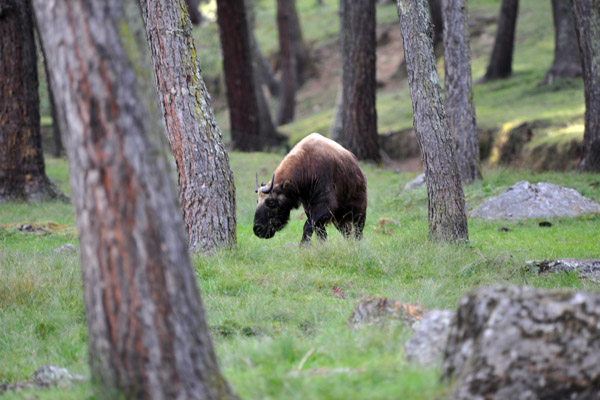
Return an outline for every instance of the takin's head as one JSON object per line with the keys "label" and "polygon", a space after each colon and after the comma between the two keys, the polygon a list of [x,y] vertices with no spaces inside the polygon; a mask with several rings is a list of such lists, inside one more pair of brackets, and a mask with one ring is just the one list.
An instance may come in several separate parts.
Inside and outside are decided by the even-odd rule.
{"label": "takin's head", "polygon": [[289,220],[291,208],[289,199],[286,195],[286,186],[290,184],[290,180],[285,180],[282,184],[274,186],[275,174],[272,179],[266,186],[263,182],[259,188],[258,181],[258,177],[256,177],[255,190],[258,195],[257,207],[255,212],[253,230],[255,235],[261,238],[268,239],[273,237],[277,231],[281,230],[286,225]]}

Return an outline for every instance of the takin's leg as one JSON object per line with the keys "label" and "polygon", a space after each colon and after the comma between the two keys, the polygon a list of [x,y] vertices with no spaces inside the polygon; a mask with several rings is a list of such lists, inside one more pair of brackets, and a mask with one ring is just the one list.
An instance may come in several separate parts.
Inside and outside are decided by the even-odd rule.
{"label": "takin's leg", "polygon": [[363,231],[366,219],[366,212],[361,214],[353,221],[354,231],[354,235],[357,240],[361,240],[363,235]]}
{"label": "takin's leg", "polygon": [[325,225],[329,222],[330,218],[329,210],[325,209],[326,210],[319,210],[311,213],[304,224],[303,235],[301,240],[301,244],[305,244],[309,243],[313,232],[316,232],[317,236],[320,240],[327,240],[327,234],[325,229]]}

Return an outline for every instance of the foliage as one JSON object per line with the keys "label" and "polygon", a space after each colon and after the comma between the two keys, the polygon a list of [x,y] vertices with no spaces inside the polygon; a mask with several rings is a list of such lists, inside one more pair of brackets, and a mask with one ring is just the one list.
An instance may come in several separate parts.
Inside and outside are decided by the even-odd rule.
{"label": "foliage", "polygon": [[[258,171],[259,179],[268,179],[282,155],[261,153],[231,153],[231,161],[236,181],[238,209],[238,247],[232,251],[221,251],[210,257],[195,257],[194,263],[222,368],[238,393],[245,399],[356,398],[395,398],[428,399],[443,395],[445,388],[439,381],[439,370],[418,368],[403,361],[403,345],[411,331],[395,324],[381,328],[367,327],[353,332],[346,324],[355,304],[365,295],[381,295],[434,308],[454,309],[463,293],[477,286],[509,283],[550,288],[567,288],[598,291],[598,286],[577,279],[571,275],[540,277],[524,270],[524,260],[557,257],[596,257],[600,223],[598,216],[553,220],[550,228],[541,228],[536,221],[495,222],[470,220],[471,246],[438,245],[427,241],[426,192],[424,188],[405,193],[402,188],[415,174],[398,173],[366,165],[370,199],[364,241],[346,241],[330,226],[328,243],[314,242],[309,248],[298,248],[303,222],[300,210],[293,213],[289,225],[270,240],[257,239],[251,231],[255,204],[254,173]],[[0,211],[0,382],[22,381],[43,364],[57,365],[88,376],[86,330],[78,255],[73,253],[54,253],[53,249],[64,243],[77,244],[72,206],[56,202],[37,205],[7,204]],[[466,188],[467,202],[473,207],[519,180],[548,181],[572,187],[600,202],[600,189],[597,174],[535,174],[501,169],[486,171],[484,180]],[[83,398],[91,394],[89,382],[71,389],[38,391],[41,399]],[[15,223],[54,222],[67,228],[42,236],[14,230]],[[52,159],[51,178],[60,181],[67,175],[66,161]],[[399,223],[381,230],[380,218],[391,218]],[[333,285],[341,287],[348,298],[335,298],[332,292]],[[511,229],[507,232],[497,231],[501,225]],[[6,398],[21,398],[16,393]]]}

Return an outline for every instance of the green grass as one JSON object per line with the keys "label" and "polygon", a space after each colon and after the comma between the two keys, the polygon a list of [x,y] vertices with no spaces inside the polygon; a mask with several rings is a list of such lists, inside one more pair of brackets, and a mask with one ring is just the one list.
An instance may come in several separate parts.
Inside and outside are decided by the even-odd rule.
{"label": "green grass", "polygon": [[[415,174],[391,172],[365,164],[369,189],[369,207],[363,242],[346,241],[331,227],[329,242],[298,248],[303,223],[297,210],[288,226],[271,240],[260,240],[251,233],[255,198],[253,187],[255,170],[265,180],[282,156],[263,153],[230,154],[237,188],[238,245],[233,251],[222,251],[210,257],[194,256],[194,263],[221,366],[230,383],[244,399],[299,399],[396,398],[429,399],[444,395],[446,388],[439,380],[439,370],[418,368],[405,362],[402,348],[411,331],[395,323],[382,328],[367,327],[354,331],[346,325],[354,306],[364,295],[388,296],[406,302],[418,302],[429,308],[454,309],[462,295],[474,287],[499,284],[531,285],[546,288],[564,288],[598,291],[598,286],[571,276],[538,276],[523,269],[525,260],[561,257],[597,257],[597,239],[600,235],[599,216],[552,220],[552,228],[540,228],[536,221],[504,222],[469,220],[470,246],[451,246],[427,241],[427,202],[425,188],[406,193],[401,189]],[[22,233],[4,225],[0,234],[0,382],[23,381],[42,364],[54,364],[88,377],[85,315],[83,305],[78,254],[54,254],[53,249],[64,243],[77,244],[72,206],[50,201],[41,205],[8,204],[0,208],[0,224],[52,222],[69,227],[44,236]],[[520,180],[548,181],[572,187],[599,202],[598,174],[551,173],[533,174],[529,171],[485,170],[485,180],[465,188],[468,205],[475,206]],[[40,399],[84,398],[91,396],[92,388],[88,382],[71,389],[39,390]],[[68,173],[65,160],[51,160],[50,175],[58,181]],[[385,233],[379,229],[379,218],[391,218],[400,222]],[[340,300],[332,295],[332,286],[341,286],[348,298]],[[310,353],[300,372],[296,372],[305,354]],[[510,228],[510,232],[498,232],[500,225]],[[20,398],[21,394],[10,394],[6,398]]]}

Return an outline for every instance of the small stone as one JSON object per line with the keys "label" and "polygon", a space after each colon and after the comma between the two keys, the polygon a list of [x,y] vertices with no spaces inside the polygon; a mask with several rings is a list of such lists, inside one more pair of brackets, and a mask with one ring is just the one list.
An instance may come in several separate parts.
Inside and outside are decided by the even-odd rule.
{"label": "small stone", "polygon": [[404,190],[409,191],[424,186],[426,182],[425,175],[424,173],[419,175],[416,178],[409,182],[404,186]]}
{"label": "small stone", "polygon": [[410,326],[422,317],[424,309],[420,304],[410,304],[387,298],[379,297],[365,299],[361,301],[356,305],[352,315],[349,320],[350,327],[357,328],[361,325],[369,325],[377,323],[383,323],[392,320],[398,320],[405,323]]}
{"label": "small stone", "polygon": [[72,244],[68,243],[66,243],[54,249],[54,253],[66,253],[77,252],[78,248]]}
{"label": "small stone", "polygon": [[68,387],[73,381],[83,381],[84,377],[70,373],[67,369],[50,365],[44,365],[33,373],[30,378],[30,382],[39,387],[48,387],[52,386],[61,387]]}

